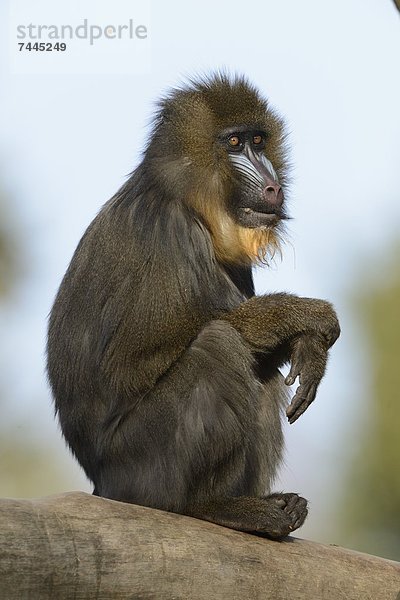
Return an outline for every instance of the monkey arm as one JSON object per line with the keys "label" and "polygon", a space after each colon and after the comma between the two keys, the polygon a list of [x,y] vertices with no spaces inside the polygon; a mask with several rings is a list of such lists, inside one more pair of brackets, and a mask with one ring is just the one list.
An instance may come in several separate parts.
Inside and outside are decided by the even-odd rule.
{"label": "monkey arm", "polygon": [[299,336],[305,334],[318,334],[325,341],[326,349],[330,348],[339,336],[340,328],[336,314],[331,304],[327,301],[315,299],[298,297],[294,295],[282,293],[252,297],[221,317],[229,322],[255,350],[268,351],[274,351],[283,344],[290,343]]}
{"label": "monkey arm", "polygon": [[221,317],[231,323],[255,351],[262,351],[273,354],[274,352],[280,354],[280,363],[291,362],[291,369],[285,380],[286,385],[292,385],[298,376],[300,384],[287,411],[289,422],[293,424],[308,407],[315,398],[318,386],[325,372],[328,349],[335,343],[340,333],[340,326],[335,312],[331,304],[323,300],[304,298],[282,293],[251,298]]}

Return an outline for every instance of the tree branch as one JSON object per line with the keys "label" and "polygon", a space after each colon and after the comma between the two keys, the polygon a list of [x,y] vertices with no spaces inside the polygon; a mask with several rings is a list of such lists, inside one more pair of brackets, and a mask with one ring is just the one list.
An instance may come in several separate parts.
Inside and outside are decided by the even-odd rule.
{"label": "tree branch", "polygon": [[400,590],[400,563],[394,562],[336,547],[290,538],[282,542],[276,542],[252,535],[233,531],[216,525],[187,517],[134,505],[125,504],[80,493],[70,493],[36,500],[0,499],[0,597],[8,600],[29,598],[52,599],[124,598],[168,600],[173,599],[298,599],[395,600]]}

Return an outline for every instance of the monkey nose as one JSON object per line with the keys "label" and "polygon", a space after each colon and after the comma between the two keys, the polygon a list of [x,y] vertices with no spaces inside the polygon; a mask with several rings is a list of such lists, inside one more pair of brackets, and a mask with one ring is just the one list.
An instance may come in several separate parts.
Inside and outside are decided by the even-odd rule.
{"label": "monkey nose", "polygon": [[269,185],[265,187],[263,191],[263,195],[265,199],[268,203],[277,207],[281,207],[283,203],[284,198],[282,188],[278,183],[273,185]]}

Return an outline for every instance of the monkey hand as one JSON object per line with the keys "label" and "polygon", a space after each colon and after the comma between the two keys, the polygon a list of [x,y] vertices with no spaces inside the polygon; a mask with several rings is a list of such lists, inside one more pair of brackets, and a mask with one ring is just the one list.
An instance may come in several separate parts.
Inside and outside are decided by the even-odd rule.
{"label": "monkey hand", "polygon": [[291,345],[291,366],[290,371],[285,380],[286,385],[292,385],[298,376],[300,383],[292,400],[286,411],[287,416],[290,424],[293,424],[305,411],[313,401],[315,399],[318,386],[325,372],[327,361],[327,344],[324,336],[316,334],[304,334],[294,339]]}
{"label": "monkey hand", "polygon": [[[311,334],[319,334],[321,337],[321,344],[324,344],[327,350],[336,342],[340,334],[340,327],[337,315],[331,303],[324,300],[309,298],[297,298],[302,304],[302,310],[304,327],[303,331],[298,333]],[[302,321],[300,316],[299,321]]]}

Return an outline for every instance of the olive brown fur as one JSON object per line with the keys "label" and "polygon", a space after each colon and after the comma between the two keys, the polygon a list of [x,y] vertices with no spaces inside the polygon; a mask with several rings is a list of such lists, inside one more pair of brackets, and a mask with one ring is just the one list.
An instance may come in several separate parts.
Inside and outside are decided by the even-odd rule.
{"label": "olive brown fur", "polygon": [[[186,514],[238,529],[280,538],[302,525],[307,513],[307,502],[296,494],[270,493],[282,454],[282,421],[284,411],[293,423],[312,402],[325,369],[328,350],[340,333],[336,315],[329,302],[280,293],[255,297],[251,266],[264,261],[278,248],[285,218],[286,158],[283,123],[258,92],[243,78],[217,74],[173,91],[159,103],[152,132],[141,163],[114,197],[102,208],[81,239],[61,285],[50,316],[47,353],[49,378],[64,438],[100,496]],[[301,382],[288,408],[287,390],[298,375]],[[285,381],[278,368],[290,361],[291,369]]]}

